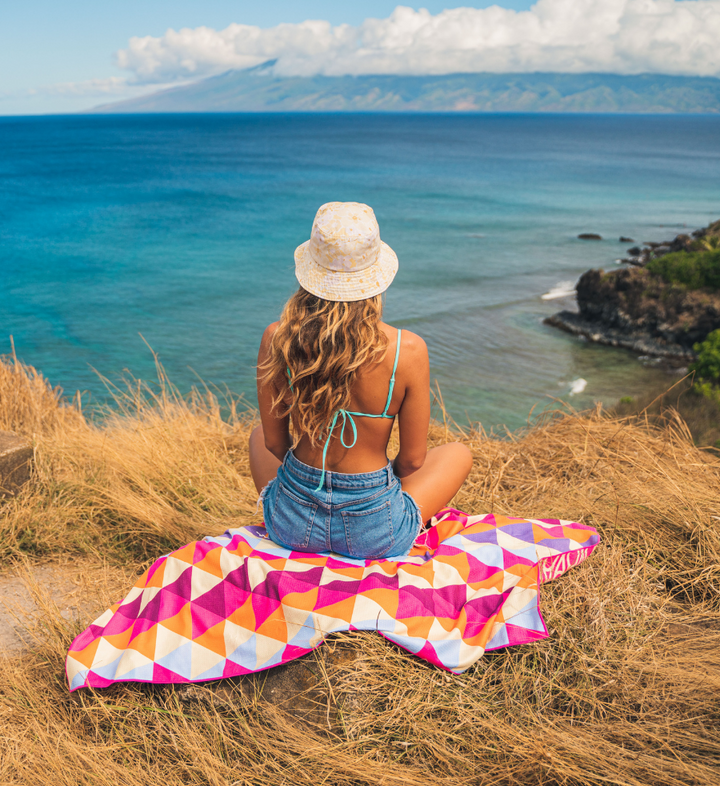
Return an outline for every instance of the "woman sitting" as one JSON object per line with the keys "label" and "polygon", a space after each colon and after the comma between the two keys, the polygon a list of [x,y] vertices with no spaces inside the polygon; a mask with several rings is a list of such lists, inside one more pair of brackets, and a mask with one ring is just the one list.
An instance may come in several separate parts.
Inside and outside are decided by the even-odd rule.
{"label": "woman sitting", "polygon": [[[396,255],[381,239],[373,210],[364,204],[335,202],[321,206],[315,218],[310,239],[295,251],[296,274],[300,287],[287,303],[279,320],[265,329],[258,356],[258,399],[262,425],[250,437],[250,468],[263,505],[265,523],[270,539],[290,549],[307,552],[331,551],[360,560],[407,554],[422,526],[454,497],[473,466],[470,450],[457,441],[427,450],[430,409],[428,348],[419,336],[382,323],[382,293],[389,287],[399,267]],[[400,450],[392,463],[385,453],[395,417],[399,424]]]}

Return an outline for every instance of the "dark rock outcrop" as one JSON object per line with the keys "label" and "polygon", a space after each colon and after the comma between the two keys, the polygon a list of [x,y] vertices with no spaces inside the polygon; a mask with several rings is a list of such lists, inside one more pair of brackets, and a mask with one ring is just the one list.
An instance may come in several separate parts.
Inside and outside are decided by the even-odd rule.
{"label": "dark rock outcrop", "polygon": [[585,240],[602,240],[601,235],[594,233],[582,233],[578,235],[578,239]]}
{"label": "dark rock outcrop", "polygon": [[639,353],[686,360],[694,358],[693,345],[705,339],[710,332],[720,328],[720,293],[706,290],[690,290],[680,285],[667,283],[644,267],[647,261],[673,251],[694,250],[701,238],[720,234],[720,221],[689,235],[683,233],[667,243],[647,243],[645,249],[635,248],[630,249],[632,267],[606,272],[594,269],[582,275],[576,288],[579,313],[563,311],[546,319],[546,323],[595,342],[629,349]]}
{"label": "dark rock outcrop", "polygon": [[[628,249],[626,258],[619,261],[635,266],[644,266],[650,261],[666,254],[681,251],[688,251],[697,250],[698,244],[703,242],[703,238],[720,235],[720,221],[716,221],[707,227],[693,231],[690,235],[683,233],[676,236],[673,240],[661,243],[648,241],[644,243],[644,248],[637,246]],[[628,238],[620,238],[620,242],[634,242]]]}

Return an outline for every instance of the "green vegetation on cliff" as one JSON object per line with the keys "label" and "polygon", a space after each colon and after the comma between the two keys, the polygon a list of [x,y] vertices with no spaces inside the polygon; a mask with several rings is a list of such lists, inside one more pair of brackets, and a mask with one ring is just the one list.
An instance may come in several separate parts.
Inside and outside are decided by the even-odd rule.
{"label": "green vegetation on cliff", "polygon": [[679,283],[690,289],[703,289],[720,290],[720,249],[693,251],[680,251],[667,254],[651,260],[647,265],[648,272],[658,276],[668,283]]}
{"label": "green vegetation on cliff", "polygon": [[[694,349],[697,354],[697,360],[690,366],[690,370],[696,373],[699,381],[696,386],[700,393],[720,407],[720,329],[712,331],[705,340],[694,345]],[[720,440],[716,446],[720,448]]]}

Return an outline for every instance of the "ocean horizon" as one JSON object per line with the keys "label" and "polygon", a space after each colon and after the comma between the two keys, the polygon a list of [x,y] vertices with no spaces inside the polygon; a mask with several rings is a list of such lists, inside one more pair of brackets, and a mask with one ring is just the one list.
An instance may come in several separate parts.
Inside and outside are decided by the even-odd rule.
{"label": "ocean horizon", "polygon": [[[156,377],[151,347],[183,393],[202,380],[254,400],[254,365],[261,333],[296,287],[292,252],[307,239],[318,205],[333,200],[366,202],[376,211],[383,239],[397,252],[401,268],[386,297],[386,322],[419,333],[429,344],[432,378],[437,381],[448,411],[458,422],[479,421],[486,427],[524,425],[530,411],[564,401],[579,409],[639,393],[650,384],[675,381],[653,360],[579,340],[543,324],[544,317],[575,304],[571,288],[588,267],[614,268],[630,245],[665,240],[720,218],[720,115],[384,114],[209,114],[173,115],[79,115],[0,118],[0,353],[9,353],[12,334],[18,358],[36,367],[70,397],[79,389],[87,406],[109,400],[101,375],[117,382],[125,369],[145,381]],[[602,235],[602,241],[578,240],[586,231]]]}

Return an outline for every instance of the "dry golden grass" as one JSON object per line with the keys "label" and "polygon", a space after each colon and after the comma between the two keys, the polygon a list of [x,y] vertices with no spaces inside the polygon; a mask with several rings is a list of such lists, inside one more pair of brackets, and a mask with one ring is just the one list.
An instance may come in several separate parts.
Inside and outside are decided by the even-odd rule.
{"label": "dry golden grass", "polygon": [[[500,440],[475,429],[460,436],[473,450],[476,467],[454,504],[465,510],[575,519],[599,528],[604,542],[586,563],[543,589],[542,606],[551,637],[541,642],[488,655],[465,674],[454,678],[417,660],[373,634],[346,634],[304,659],[320,675],[315,697],[327,706],[327,722],[306,722],[263,698],[257,680],[222,681],[199,688],[192,702],[173,686],[118,685],[104,691],[67,693],[62,670],[66,648],[83,624],[65,622],[51,599],[37,594],[42,608],[38,645],[20,658],[0,658],[0,784],[202,784],[267,786],[477,784],[614,784],[632,786],[719,783],[720,775],[720,459],[694,447],[681,420],[669,418],[659,426],[597,412],[545,414],[533,427]],[[131,384],[116,410],[95,423],[61,399],[34,370],[11,362],[0,364],[0,428],[26,433],[36,446],[35,481],[2,509],[0,542],[5,562],[75,556],[105,564],[103,579],[87,585],[99,610],[109,603],[119,578],[139,573],[149,559],[194,538],[254,520],[255,495],[248,471],[246,445],[253,418],[229,402],[223,409],[207,391],[182,399],[166,383],[158,388]],[[446,428],[435,425],[430,441],[446,440]]]}

